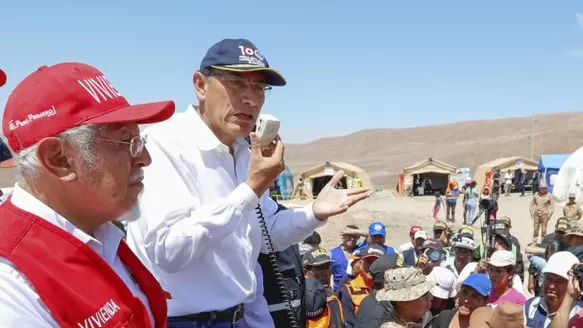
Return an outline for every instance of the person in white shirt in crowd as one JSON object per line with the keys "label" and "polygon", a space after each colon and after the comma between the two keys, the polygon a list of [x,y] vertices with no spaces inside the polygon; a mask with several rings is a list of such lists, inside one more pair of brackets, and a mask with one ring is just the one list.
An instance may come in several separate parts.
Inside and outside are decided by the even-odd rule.
{"label": "person in white shirt in crowd", "polygon": [[[184,113],[176,114],[168,121],[148,128],[145,132],[154,163],[145,175],[144,183],[145,187],[135,211],[140,213],[140,219],[128,224],[128,242],[144,263],[149,266],[162,285],[173,296],[168,302],[169,327],[243,327],[244,306],[266,306],[262,295],[256,295],[258,281],[254,273],[259,253],[269,251],[262,234],[261,216],[271,237],[275,251],[283,250],[307,237],[330,217],[342,213],[359,201],[369,196],[369,189],[341,190],[333,188],[345,174],[340,170],[314,201],[304,208],[284,210],[276,213],[277,205],[269,196],[268,188],[283,169],[284,145],[278,137],[275,141],[276,147],[271,156],[263,156],[257,135],[251,132],[265,100],[266,93],[274,86],[284,86],[286,82],[282,75],[270,67],[265,57],[250,41],[243,39],[224,39],[211,47],[203,59],[199,69],[193,76],[194,90],[199,102],[198,106],[189,106]],[[254,328],[256,318],[245,317],[246,325]],[[244,140],[245,136],[250,136],[252,147]],[[269,313],[254,310],[250,313]]]}
{"label": "person in white shirt in crowd", "polygon": [[[462,281],[466,278],[472,273],[487,273],[488,269],[488,265],[490,258],[485,258],[477,262],[472,262],[465,266],[462,271],[459,275],[459,281]],[[517,270],[519,266],[515,256],[513,252],[509,252],[514,255],[512,256],[514,263],[512,266],[512,270],[516,273],[511,275],[512,281],[510,286],[520,294],[525,295],[525,289],[524,291],[523,281],[519,275]],[[497,234],[494,239],[494,244],[492,250],[493,252],[504,250],[508,250],[510,242],[507,238],[501,235]],[[489,251],[485,251],[485,256],[489,255]]]}
{"label": "person in white shirt in crowd", "polygon": [[[559,309],[567,292],[568,283],[570,279],[569,272],[573,266],[579,262],[578,257],[567,251],[561,251],[552,255],[549,259],[542,272],[543,276],[542,292],[542,296],[533,297],[526,301],[524,308],[525,325],[529,327],[537,327],[546,328],[550,327],[553,318]],[[577,299],[573,305],[569,315],[569,319],[573,319],[576,314],[583,309],[583,301]],[[574,327],[573,323],[569,323],[569,327]]]}
{"label": "person in white shirt in crowd", "polygon": [[410,229],[409,235],[410,239],[410,241],[399,246],[399,253],[402,253],[410,249],[414,248],[415,237],[415,233],[418,231],[422,230],[422,227],[419,225],[412,225]]}
{"label": "person in white shirt in crowd", "polygon": [[465,279],[460,277],[462,270],[470,263],[477,263],[475,262],[470,262],[473,258],[473,253],[477,247],[473,239],[468,237],[464,235],[459,235],[452,241],[452,245],[454,256],[451,256],[441,263],[441,266],[451,271],[455,276],[458,280],[458,283],[460,283]]}
{"label": "person in white shirt in crowd", "polygon": [[81,63],[61,63],[49,67],[43,66],[19,83],[8,98],[3,116],[3,129],[9,145],[16,154],[16,166],[22,180],[14,186],[13,194],[0,208],[0,327],[36,328],[45,327],[167,327],[166,295],[154,277],[132,252],[122,239],[124,233],[110,222],[125,214],[136,201],[142,189],[143,168],[152,162],[137,124],[158,122],[169,118],[174,112],[174,103],[170,101],[131,106],[97,68]]}

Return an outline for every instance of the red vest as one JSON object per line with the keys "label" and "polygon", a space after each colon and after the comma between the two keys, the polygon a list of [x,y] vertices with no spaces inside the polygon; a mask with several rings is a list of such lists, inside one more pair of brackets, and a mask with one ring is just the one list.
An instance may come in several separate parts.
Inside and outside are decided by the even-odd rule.
{"label": "red vest", "polygon": [[[8,200],[0,208],[0,256],[12,261],[16,267],[30,282],[53,318],[61,327],[116,328],[134,328],[154,327],[142,302],[134,296],[114,270],[92,249],[71,234],[41,218],[17,208]],[[155,328],[167,327],[167,314],[166,295],[156,280],[122,240],[118,249],[118,256],[128,269],[147,297],[155,319]]]}

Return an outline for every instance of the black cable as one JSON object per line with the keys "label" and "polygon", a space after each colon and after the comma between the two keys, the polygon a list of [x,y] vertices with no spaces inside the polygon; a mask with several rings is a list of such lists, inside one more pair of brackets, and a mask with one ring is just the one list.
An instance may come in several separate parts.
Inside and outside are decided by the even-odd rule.
{"label": "black cable", "polygon": [[280,290],[281,297],[286,304],[289,323],[291,328],[300,328],[298,324],[296,315],[294,310],[286,287],[284,281],[283,276],[279,267],[279,261],[274,248],[267,226],[266,221],[261,209],[259,203],[256,208],[257,217],[258,217],[262,232],[262,235],[265,241],[268,250],[268,254],[272,267],[277,284]]}
{"label": "black cable", "polygon": [[301,260],[301,255],[299,251],[299,247],[296,245],[293,249],[294,254],[296,259],[296,265],[298,269],[296,274],[298,274],[297,279],[300,286],[300,312],[299,314],[300,326],[304,326],[302,323],[306,321],[306,310],[304,305],[305,303],[305,277],[303,273],[303,268]]}

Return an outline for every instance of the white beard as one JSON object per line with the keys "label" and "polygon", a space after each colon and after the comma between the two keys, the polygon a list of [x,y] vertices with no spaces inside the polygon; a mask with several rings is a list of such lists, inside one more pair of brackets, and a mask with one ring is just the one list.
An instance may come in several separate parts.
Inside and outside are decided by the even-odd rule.
{"label": "white beard", "polygon": [[135,221],[140,218],[141,214],[141,211],[138,202],[136,201],[128,211],[120,216],[117,220],[117,221],[126,222],[131,222]]}

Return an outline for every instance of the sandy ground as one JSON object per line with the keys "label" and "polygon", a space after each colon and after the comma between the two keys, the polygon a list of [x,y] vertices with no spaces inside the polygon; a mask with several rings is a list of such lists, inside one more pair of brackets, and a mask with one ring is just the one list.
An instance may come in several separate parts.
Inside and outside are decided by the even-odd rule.
{"label": "sandy ground", "polygon": [[[340,232],[346,224],[356,224],[365,230],[369,223],[375,221],[382,221],[387,227],[387,245],[397,246],[408,241],[408,232],[411,225],[419,224],[430,233],[434,222],[431,216],[434,198],[430,196],[409,198],[395,196],[390,192],[378,192],[372,197],[356,205],[346,213],[330,219],[326,225],[318,230],[322,237],[322,247],[327,248],[332,248],[340,242]],[[498,216],[507,215],[511,217],[513,226],[510,232],[521,241],[522,250],[532,239],[533,227],[529,212],[529,205],[532,197],[530,193],[523,197],[519,197],[519,194],[514,194],[508,197],[501,196],[499,200],[499,207]],[[548,226],[548,233],[553,232],[557,217],[562,216],[562,205],[556,204],[554,213]],[[462,208],[461,201],[458,201],[455,226],[457,231],[462,225]],[[287,202],[283,201],[283,205],[300,206],[305,205],[309,201],[297,201]],[[445,209],[441,209],[440,218],[445,219]],[[479,230],[475,229],[477,239],[481,239]]]}
{"label": "sandy ground", "polygon": [[[369,223],[377,220],[383,222],[387,227],[387,244],[397,247],[409,240],[408,232],[411,225],[418,224],[431,233],[434,221],[431,216],[434,198],[430,196],[410,198],[394,196],[392,192],[385,191],[376,194],[372,197],[356,205],[344,214],[330,219],[326,225],[318,230],[322,238],[322,247],[329,249],[340,243],[340,232],[346,224],[356,224],[362,228],[367,229]],[[529,211],[529,206],[533,195],[529,194],[521,198],[518,193],[507,197],[501,196],[499,200],[499,207],[498,216],[507,215],[511,217],[512,223],[511,233],[519,239],[523,250],[532,240],[533,226]],[[562,216],[562,205],[556,203],[554,213],[548,225],[548,233],[554,231],[554,226],[558,217]],[[462,226],[462,210],[461,201],[457,202],[455,231]],[[309,201],[295,201],[291,202],[282,202],[282,204],[296,206],[306,205]],[[482,240],[479,230],[475,229],[476,240]],[[440,218],[445,219],[445,210],[441,209]],[[524,257],[525,266],[528,262],[526,257]]]}

